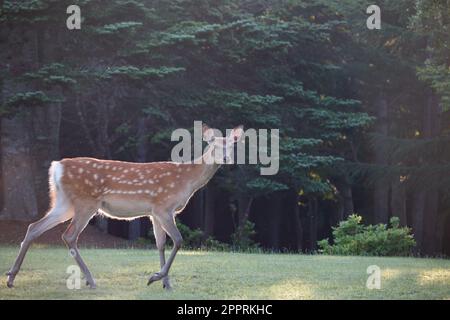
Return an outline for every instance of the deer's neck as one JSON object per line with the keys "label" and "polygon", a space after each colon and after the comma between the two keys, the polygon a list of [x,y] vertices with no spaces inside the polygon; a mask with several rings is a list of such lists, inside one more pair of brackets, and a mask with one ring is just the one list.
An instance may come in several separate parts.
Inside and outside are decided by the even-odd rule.
{"label": "deer's neck", "polygon": [[215,163],[213,160],[214,156],[213,152],[214,148],[209,147],[201,157],[201,164],[199,159],[194,160],[194,163],[200,163],[194,165],[194,173],[198,179],[194,184],[194,189],[198,189],[207,184],[209,180],[213,177],[217,170],[220,168],[220,164]]}

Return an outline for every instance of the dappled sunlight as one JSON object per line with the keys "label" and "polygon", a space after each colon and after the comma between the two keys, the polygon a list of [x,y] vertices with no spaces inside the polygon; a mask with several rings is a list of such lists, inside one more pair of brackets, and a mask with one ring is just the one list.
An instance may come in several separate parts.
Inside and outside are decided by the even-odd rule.
{"label": "dappled sunlight", "polygon": [[[423,270],[418,276],[418,283],[421,285],[448,285],[449,287],[449,293],[450,291],[450,269],[444,269],[438,268],[440,269]],[[450,298],[450,293],[449,296]]]}
{"label": "dappled sunlight", "polygon": [[[160,269],[157,251],[135,250],[98,250],[90,249],[82,252],[97,282],[97,290],[91,290],[86,287],[83,281],[81,290],[70,290],[66,287],[67,267],[76,263],[63,248],[43,248],[30,252],[16,280],[16,288],[12,290],[0,285],[0,299],[196,299],[446,299],[450,298],[450,260],[436,259],[385,258],[266,254],[241,254],[222,252],[188,250],[182,251],[175,261],[170,275],[174,289],[171,293],[164,291],[160,281],[147,287],[147,279]],[[373,264],[379,265],[382,273],[381,290],[367,290],[366,285],[367,275],[366,268]],[[0,270],[6,271],[16,254],[16,247],[0,247]]]}
{"label": "dappled sunlight", "polygon": [[190,251],[186,251],[180,250],[178,253],[178,255],[189,256],[205,256],[210,254],[210,252],[204,251],[193,251],[195,250]]}
{"label": "dappled sunlight", "polygon": [[289,280],[281,281],[278,283],[271,286],[267,289],[267,296],[276,299],[312,299],[317,298],[314,293],[314,286],[299,279]]}
{"label": "dappled sunlight", "polygon": [[401,276],[404,272],[398,269],[384,268],[381,271],[381,276],[383,280],[392,280],[397,278]]}

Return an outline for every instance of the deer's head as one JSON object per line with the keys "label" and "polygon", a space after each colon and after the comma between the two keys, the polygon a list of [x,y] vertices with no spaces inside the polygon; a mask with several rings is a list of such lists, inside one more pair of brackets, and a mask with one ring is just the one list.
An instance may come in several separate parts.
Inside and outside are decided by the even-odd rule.
{"label": "deer's head", "polygon": [[242,124],[228,132],[227,136],[223,137],[219,130],[210,128],[204,124],[203,127],[203,140],[208,143],[208,150],[211,150],[211,157],[214,163],[219,164],[224,164],[231,163],[233,159],[232,158],[234,148],[234,144],[238,142],[241,138],[244,132]]}

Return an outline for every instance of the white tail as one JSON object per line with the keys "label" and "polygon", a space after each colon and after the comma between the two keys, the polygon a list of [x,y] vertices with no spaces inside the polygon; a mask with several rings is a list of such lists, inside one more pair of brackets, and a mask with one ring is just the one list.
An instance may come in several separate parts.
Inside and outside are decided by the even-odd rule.
{"label": "white tail", "polygon": [[[65,159],[52,163],[49,173],[49,179],[51,198],[51,209],[42,219],[30,225],[15,263],[8,273],[8,286],[12,288],[15,277],[19,270],[31,242],[47,230],[72,218],[71,222],[62,237],[86,277],[88,286],[94,288],[96,283],[78,251],[77,238],[97,211],[114,219],[132,219],[143,216],[151,216],[157,247],[160,253],[161,271],[150,276],[148,284],[161,279],[165,288],[170,288],[168,272],[182,243],[182,237],[175,224],[175,215],[182,211],[194,193],[208,182],[220,166],[215,159],[215,150],[225,150],[224,158],[230,157],[234,142],[239,140],[243,132],[240,127],[233,130],[228,138],[213,137],[213,130],[204,125],[203,132],[204,138],[209,144],[200,165],[196,160],[192,163],[159,162],[147,163],[135,163],[89,158],[79,158]],[[167,233],[173,241],[175,245],[166,263],[164,251]]]}

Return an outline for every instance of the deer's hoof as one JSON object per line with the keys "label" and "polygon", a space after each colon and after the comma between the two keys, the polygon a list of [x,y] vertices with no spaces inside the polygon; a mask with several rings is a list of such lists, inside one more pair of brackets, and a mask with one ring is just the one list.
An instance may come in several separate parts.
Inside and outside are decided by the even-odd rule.
{"label": "deer's hoof", "polygon": [[14,284],[14,278],[11,278],[9,275],[7,282],[7,286],[8,288],[12,288],[14,287],[13,282]]}
{"label": "deer's hoof", "polygon": [[149,279],[147,285],[149,285],[154,282],[160,280],[165,276],[160,273],[156,273],[152,275]]}
{"label": "deer's hoof", "polygon": [[92,281],[93,282],[87,281],[86,282],[86,286],[87,286],[91,289],[96,289],[96,283]]}
{"label": "deer's hoof", "polygon": [[165,289],[167,291],[171,291],[172,289],[172,287],[168,279],[166,281],[166,277],[163,281],[163,289]]}

